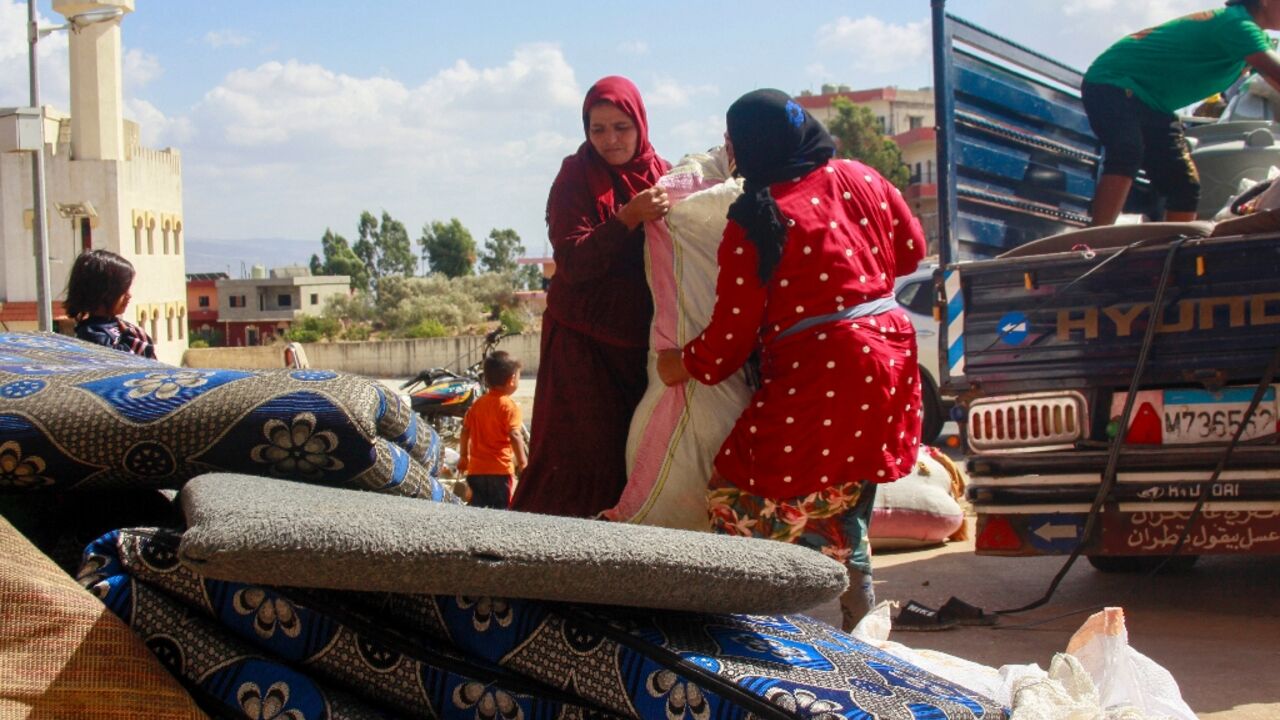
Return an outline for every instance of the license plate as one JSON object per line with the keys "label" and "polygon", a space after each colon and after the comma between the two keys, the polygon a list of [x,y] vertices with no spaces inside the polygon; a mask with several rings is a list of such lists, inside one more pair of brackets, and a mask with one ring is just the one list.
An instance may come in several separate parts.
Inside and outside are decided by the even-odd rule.
{"label": "license plate", "polygon": [[[1225,442],[1230,440],[1240,425],[1254,393],[1254,388],[1239,387],[1213,392],[1202,390],[1163,390],[1163,444],[1187,444]],[[1277,430],[1276,395],[1275,387],[1270,387],[1244,429],[1241,440],[1248,440],[1275,434]]]}

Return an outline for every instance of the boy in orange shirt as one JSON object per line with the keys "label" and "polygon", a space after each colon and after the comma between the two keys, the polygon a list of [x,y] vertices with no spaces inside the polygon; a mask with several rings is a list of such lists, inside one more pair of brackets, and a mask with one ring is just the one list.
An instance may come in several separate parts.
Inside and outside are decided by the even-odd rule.
{"label": "boy in orange shirt", "polygon": [[496,351],[484,360],[483,372],[488,392],[474,403],[464,418],[459,450],[458,472],[464,475],[471,493],[470,505],[505,509],[509,507],[514,474],[525,469],[528,454],[523,435],[521,411],[511,397],[519,386],[520,362],[504,351]]}

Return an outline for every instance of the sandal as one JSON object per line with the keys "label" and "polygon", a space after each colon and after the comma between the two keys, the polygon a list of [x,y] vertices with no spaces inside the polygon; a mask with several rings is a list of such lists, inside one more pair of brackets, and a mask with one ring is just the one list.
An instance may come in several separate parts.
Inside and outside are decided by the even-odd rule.
{"label": "sandal", "polygon": [[948,629],[953,627],[958,623],[952,618],[945,618],[937,611],[911,600],[900,610],[892,625],[892,629],[908,631],[935,631]]}
{"label": "sandal", "polygon": [[953,621],[957,624],[967,626],[991,626],[996,624],[997,616],[993,613],[986,613],[983,609],[969,604],[953,596],[939,609],[938,613],[940,618]]}

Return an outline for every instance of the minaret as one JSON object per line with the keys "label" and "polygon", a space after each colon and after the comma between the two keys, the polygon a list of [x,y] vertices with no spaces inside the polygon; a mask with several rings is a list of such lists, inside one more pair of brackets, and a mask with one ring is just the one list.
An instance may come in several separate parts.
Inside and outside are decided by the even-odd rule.
{"label": "minaret", "polygon": [[84,25],[76,29],[74,17],[87,12],[106,11],[117,8],[126,13],[134,11],[134,0],[53,0],[53,9],[74,24],[69,36],[72,149],[72,158],[76,160],[124,160],[121,40],[120,19]]}

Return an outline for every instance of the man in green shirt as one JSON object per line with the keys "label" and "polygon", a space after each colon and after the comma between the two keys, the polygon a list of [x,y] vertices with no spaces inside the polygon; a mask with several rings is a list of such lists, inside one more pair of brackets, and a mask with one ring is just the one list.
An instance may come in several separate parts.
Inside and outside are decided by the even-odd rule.
{"label": "man in green shirt", "polygon": [[1145,169],[1155,189],[1165,198],[1167,221],[1194,221],[1199,198],[1199,181],[1176,110],[1227,89],[1250,66],[1280,90],[1280,57],[1273,50],[1265,30],[1280,30],[1280,0],[1227,0],[1226,7],[1194,13],[1124,37],[1101,54],[1086,72],[1083,87],[1083,100],[1089,122],[1104,148],[1103,171],[1092,205],[1093,225],[1112,225],[1121,211],[1138,170]]}

